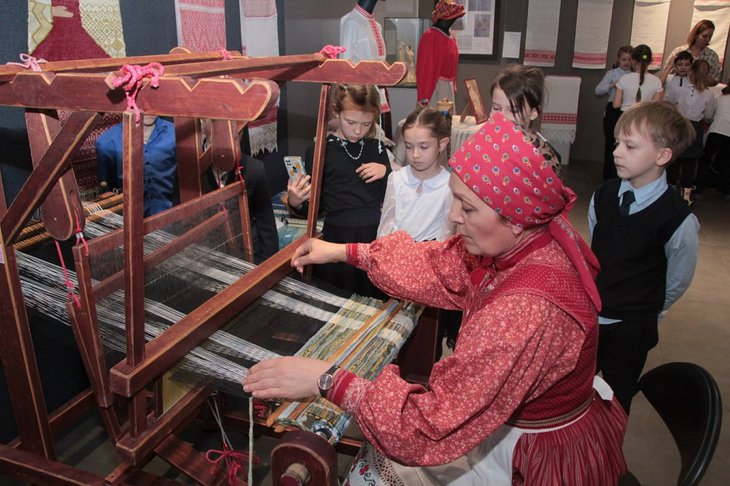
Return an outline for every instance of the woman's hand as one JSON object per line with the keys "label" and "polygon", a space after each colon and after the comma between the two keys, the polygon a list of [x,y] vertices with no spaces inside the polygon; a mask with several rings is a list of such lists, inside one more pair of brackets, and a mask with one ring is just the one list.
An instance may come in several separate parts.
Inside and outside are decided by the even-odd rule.
{"label": "woman's hand", "polygon": [[387,170],[386,165],[375,162],[371,162],[362,164],[356,169],[356,173],[367,183],[371,183],[383,178],[385,175]]}
{"label": "woman's hand", "polygon": [[324,361],[310,358],[294,357],[283,357],[262,361],[250,368],[249,373],[243,381],[243,390],[256,398],[267,399],[279,398],[293,400],[304,399],[319,395],[319,389],[317,385],[318,378],[329,369],[330,365]]}
{"label": "woman's hand", "polygon": [[346,245],[327,242],[314,238],[310,238],[295,251],[290,264],[298,270],[302,274],[304,265],[313,264],[318,264],[334,262],[342,262],[346,261]]}
{"label": "woman's hand", "polygon": [[295,209],[299,209],[304,202],[308,201],[310,197],[311,187],[310,181],[311,177],[308,175],[298,174],[295,180],[288,180],[287,188],[288,204]]}

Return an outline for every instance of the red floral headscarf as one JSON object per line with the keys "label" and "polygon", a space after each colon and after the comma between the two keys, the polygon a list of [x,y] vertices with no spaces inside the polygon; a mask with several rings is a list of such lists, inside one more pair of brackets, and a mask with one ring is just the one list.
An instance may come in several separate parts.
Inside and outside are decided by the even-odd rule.
{"label": "red floral headscarf", "polygon": [[549,151],[542,140],[525,131],[518,125],[508,120],[500,113],[493,113],[484,126],[461,146],[448,162],[454,173],[487,205],[507,220],[526,229],[546,224],[553,238],[559,243],[578,271],[585,288],[595,305],[600,311],[600,300],[595,282],[599,267],[597,259],[580,235],[568,221],[567,216],[576,199],[575,193],[561,181],[553,169],[555,158],[549,156]]}
{"label": "red floral headscarf", "polygon": [[440,0],[436,6],[432,13],[432,22],[435,23],[439,20],[446,20],[457,19],[465,15],[465,10],[464,6],[456,3],[452,0]]}

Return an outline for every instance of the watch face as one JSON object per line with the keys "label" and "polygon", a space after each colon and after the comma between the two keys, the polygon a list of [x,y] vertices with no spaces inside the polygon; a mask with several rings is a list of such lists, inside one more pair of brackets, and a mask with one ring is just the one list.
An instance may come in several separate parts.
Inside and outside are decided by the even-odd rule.
{"label": "watch face", "polygon": [[333,376],[329,374],[322,374],[318,379],[317,384],[320,390],[323,391],[328,391],[333,385]]}

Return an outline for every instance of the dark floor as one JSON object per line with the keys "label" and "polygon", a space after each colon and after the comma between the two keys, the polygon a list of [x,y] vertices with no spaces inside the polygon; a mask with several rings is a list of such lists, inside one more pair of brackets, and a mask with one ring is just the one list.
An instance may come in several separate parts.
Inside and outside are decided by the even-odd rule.
{"label": "dark floor", "polygon": [[[683,298],[677,302],[660,325],[660,343],[649,355],[647,370],[667,362],[688,361],[701,365],[713,374],[725,396],[724,417],[727,425],[730,398],[730,361],[726,354],[730,348],[730,321],[726,306],[730,284],[730,222],[730,201],[724,201],[718,192],[708,191],[703,199],[695,204],[694,211],[701,223],[699,265],[692,285]],[[669,432],[641,395],[634,401],[624,448],[630,468],[643,484],[657,486],[675,484],[679,469],[679,456]],[[117,457],[94,413],[57,442],[57,451],[62,462],[105,476],[117,465]],[[587,235],[587,206],[591,191],[600,183],[600,164],[571,161],[564,174],[579,197],[570,217],[578,230]],[[713,461],[701,484],[707,485],[727,485],[730,480],[730,433],[725,425]],[[268,463],[268,453],[274,443],[272,439],[262,438],[256,440],[255,449],[264,462],[255,468],[253,485],[271,485]],[[220,447],[219,435],[193,425],[187,436],[201,450]],[[177,477],[166,464],[156,458],[146,469],[170,477]],[[228,431],[235,449],[247,448],[247,436],[241,432]],[[340,456],[340,470],[347,470],[347,459]],[[0,484],[18,484],[7,479],[0,476]]]}

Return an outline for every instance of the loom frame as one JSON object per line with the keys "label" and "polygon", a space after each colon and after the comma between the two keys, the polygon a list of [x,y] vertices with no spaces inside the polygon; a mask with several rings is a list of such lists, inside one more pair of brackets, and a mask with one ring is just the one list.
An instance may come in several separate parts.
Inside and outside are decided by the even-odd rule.
{"label": "loom frame", "polygon": [[[11,448],[24,452],[24,467],[14,462],[15,453],[0,447],[0,470],[61,484],[76,484],[66,465],[63,474],[55,476],[53,434],[81,415],[95,397],[112,440],[122,445],[127,437],[131,444],[121,446],[121,457],[126,460],[105,481],[110,484],[120,484],[132,477],[145,477],[138,469],[150,459],[153,450],[190,475],[189,469],[178,465],[191,459],[192,447],[171,435],[189,421],[208,393],[202,386],[191,391],[149,429],[147,385],[232,316],[290,272],[288,263],[296,244],[292,244],[210,301],[207,308],[149,343],[144,342],[142,240],[147,225],[163,219],[142,219],[142,130],[126,107],[122,91],[108,89],[112,76],[104,73],[123,64],[164,63],[167,69],[155,91],[145,83],[136,100],[146,114],[176,117],[178,166],[185,175],[179,182],[182,204],[195,203],[202,194],[200,179],[210,163],[227,169],[236,158],[235,150],[217,145],[201,154],[198,118],[214,118],[213,138],[232,139],[232,135],[271,107],[279,94],[277,82],[292,81],[321,83],[312,197],[306,236],[314,236],[323,164],[325,124],[331,83],[368,82],[386,86],[396,85],[406,74],[404,65],[365,61],[356,65],[317,54],[251,59],[234,52],[232,59],[223,59],[222,53],[193,53],[177,48],[167,55],[43,63],[40,72],[30,72],[15,66],[0,66],[0,105],[25,107],[34,170],[9,207],[0,183],[0,292],[9,297],[0,301],[0,350],[19,434]],[[73,235],[82,206],[70,161],[98,119],[98,111],[123,113],[125,193],[124,198],[125,295],[128,351],[126,360],[112,368],[107,389],[100,363],[88,359],[93,390],[83,392],[50,416],[46,410],[13,248],[21,230],[39,206],[49,235],[64,240]],[[93,331],[80,331],[82,322],[94,319],[89,298],[78,314],[70,312],[81,354],[98,359],[100,341]],[[112,392],[129,399],[128,433],[118,424]],[[60,109],[73,111],[62,127],[55,114]],[[222,478],[193,475],[194,480],[211,485]],[[250,252],[250,235],[243,245]],[[243,228],[248,227],[248,219],[242,215]],[[241,184],[245,211],[245,186]]]}

